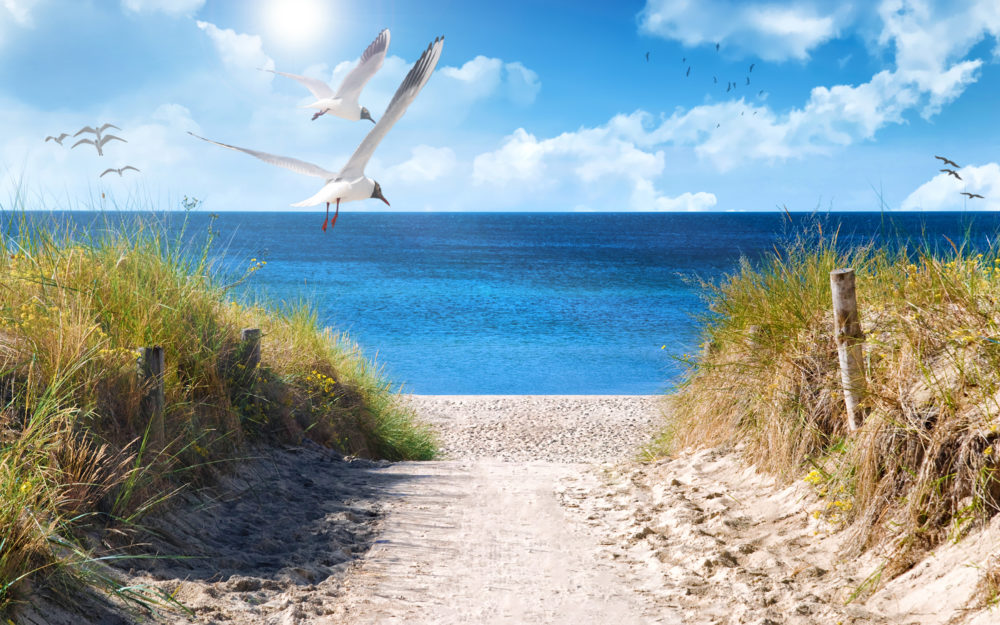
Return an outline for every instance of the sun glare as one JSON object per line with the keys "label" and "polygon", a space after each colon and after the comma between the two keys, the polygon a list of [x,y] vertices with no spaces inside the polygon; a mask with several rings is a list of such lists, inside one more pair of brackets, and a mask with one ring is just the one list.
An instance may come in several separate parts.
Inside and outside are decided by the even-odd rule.
{"label": "sun glare", "polygon": [[327,25],[328,17],[327,13],[328,3],[321,0],[272,0],[265,5],[265,16],[266,27],[274,39],[281,45],[293,47],[301,47],[315,43],[323,33]]}

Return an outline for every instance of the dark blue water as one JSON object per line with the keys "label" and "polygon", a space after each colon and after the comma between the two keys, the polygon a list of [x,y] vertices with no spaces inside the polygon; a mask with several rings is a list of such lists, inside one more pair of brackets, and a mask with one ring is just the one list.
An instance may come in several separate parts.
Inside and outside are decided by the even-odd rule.
{"label": "dark blue water", "polygon": [[[715,279],[735,269],[741,255],[755,262],[807,224],[819,222],[827,234],[839,229],[843,244],[873,241],[894,244],[914,234],[935,245],[950,246],[942,235],[958,243],[971,233],[971,246],[986,247],[1000,227],[996,214],[924,213],[846,213],[787,217],[782,213],[620,214],[342,213],[334,230],[321,232],[321,213],[221,213],[211,226],[218,232],[225,264],[232,270],[256,258],[269,263],[244,285],[244,296],[265,296],[277,302],[307,298],[319,312],[322,323],[347,332],[384,366],[389,377],[409,391],[428,394],[642,394],[666,391],[682,369],[672,357],[695,351],[699,339],[696,318],[706,307],[693,278]],[[212,216],[195,211],[188,214],[188,232],[198,237],[209,229]],[[176,232],[185,214],[160,215],[158,219]],[[64,213],[55,217],[86,224],[94,214]]]}

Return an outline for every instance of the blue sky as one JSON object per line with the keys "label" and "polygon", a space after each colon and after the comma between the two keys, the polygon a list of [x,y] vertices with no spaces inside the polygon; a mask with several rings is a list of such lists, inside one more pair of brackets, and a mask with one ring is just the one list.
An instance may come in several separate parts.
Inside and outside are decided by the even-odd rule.
{"label": "blue sky", "polygon": [[[862,1],[648,0],[644,2],[504,2],[368,0],[0,0],[0,205],[7,207],[19,187],[34,208],[88,207],[102,193],[124,206],[135,200],[169,208],[185,195],[201,198],[207,210],[280,210],[317,192],[321,182],[191,138],[189,130],[220,141],[306,160],[337,171],[371,126],[327,116],[310,122],[309,95],[297,82],[256,69],[263,66],[338,83],[382,27],[392,30],[388,59],[360,98],[377,119],[411,64],[436,34],[447,36],[437,73],[379,147],[365,172],[379,181],[394,210],[690,211],[705,210],[878,210],[880,193],[890,210],[1000,210],[1000,44],[1000,3],[995,0],[870,0]],[[128,143],[110,142],[101,157],[90,146],[62,147],[43,138],[107,122],[117,124]],[[958,162],[961,182],[942,171],[936,153]],[[142,172],[97,177],[104,168],[134,165]],[[375,200],[348,204],[344,210],[379,210],[387,207]],[[961,190],[986,196],[965,202]]]}

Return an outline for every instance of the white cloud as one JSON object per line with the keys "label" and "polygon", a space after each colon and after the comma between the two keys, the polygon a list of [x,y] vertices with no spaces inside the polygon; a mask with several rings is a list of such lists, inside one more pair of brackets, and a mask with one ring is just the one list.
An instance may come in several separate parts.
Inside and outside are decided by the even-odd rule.
{"label": "white cloud", "polygon": [[507,97],[511,102],[519,106],[525,107],[533,103],[541,87],[540,81],[537,73],[529,69],[519,62],[504,64],[505,74],[505,81]]}
{"label": "white cloud", "polygon": [[200,9],[204,4],[206,0],[121,0],[121,5],[126,11],[135,13],[146,12],[160,12],[172,15],[192,15]]}
{"label": "white cloud", "polygon": [[[963,181],[957,180],[948,173],[941,173],[914,190],[901,204],[901,210],[948,210],[965,208],[969,209],[1000,210],[1000,166],[996,162],[980,166],[966,166],[956,170]],[[985,198],[967,198],[960,193],[964,191],[983,195]]]}
{"label": "white cloud", "polygon": [[38,0],[3,0],[2,4],[4,8],[17,24],[23,27],[33,27],[32,9],[38,4]]}
{"label": "white cloud", "polygon": [[425,145],[419,145],[411,149],[411,159],[389,168],[388,175],[410,183],[431,182],[449,175],[456,169],[457,163],[456,155],[452,149],[447,147],[437,148]]}
{"label": "white cloud", "polygon": [[245,87],[259,91],[267,90],[274,76],[269,72],[259,72],[259,68],[274,69],[274,62],[263,50],[262,40],[259,36],[237,33],[231,29],[221,29],[213,24],[198,20],[196,25],[211,38],[222,60],[224,67]]}
{"label": "white cloud", "polygon": [[476,185],[495,190],[503,190],[503,195],[518,199],[529,197],[557,197],[564,203],[566,197],[587,197],[578,206],[591,207],[598,201],[603,210],[702,210],[716,205],[715,194],[703,192],[694,193],[686,192],[676,197],[669,197],[656,190],[654,182],[665,170],[665,158],[662,151],[650,152],[641,148],[636,139],[646,139],[645,134],[636,131],[636,119],[644,114],[638,113],[631,116],[617,116],[604,126],[582,129],[541,140],[521,128],[506,138],[497,150],[478,155],[473,161],[472,180]]}
{"label": "white cloud", "polygon": [[721,41],[729,49],[733,48],[743,53],[751,53],[765,60],[780,61],[791,59],[805,60],[816,47],[839,36],[842,30],[853,21],[853,11],[849,4],[808,0],[756,2],[741,0],[649,0],[639,15],[640,27],[643,32],[679,41],[688,46],[711,45]]}

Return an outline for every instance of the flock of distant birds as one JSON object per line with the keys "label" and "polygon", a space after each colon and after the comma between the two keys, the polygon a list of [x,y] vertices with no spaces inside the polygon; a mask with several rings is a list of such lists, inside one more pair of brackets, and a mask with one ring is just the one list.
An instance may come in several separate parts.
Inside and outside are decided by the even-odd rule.
{"label": "flock of distant birds", "polygon": [[[686,57],[682,57],[681,61],[682,67],[686,65],[687,67],[684,73],[685,78],[690,78],[693,65],[689,65]],[[755,67],[756,63],[751,63],[745,77],[745,86],[751,86],[751,75]],[[736,90],[739,85],[738,81],[727,81],[725,93],[729,93]],[[765,95],[766,91],[762,89],[757,92],[757,97],[761,97]],[[717,75],[713,75],[713,84],[718,86],[719,82]],[[645,59],[647,63],[650,61],[650,53],[648,50],[645,54]],[[717,42],[715,47],[717,54],[720,50],[721,44]],[[753,111],[752,116],[757,116],[757,111]],[[716,128],[720,128],[722,123],[717,123]],[[745,111],[741,111],[739,116],[743,116]]]}
{"label": "flock of distant birds", "polygon": [[[120,131],[122,129],[108,122],[96,128],[85,126],[72,135],[73,138],[85,133],[93,133],[93,138],[82,138],[72,145],[71,149],[83,144],[93,145],[99,157],[104,155],[103,148],[109,141],[116,140],[128,143],[124,138],[111,134],[104,134],[109,127]],[[117,168],[109,168],[100,173],[99,178],[111,173],[116,173],[121,177],[127,171],[132,170],[140,173],[139,168],[129,165]],[[63,147],[63,140],[72,136],[67,133],[63,132],[56,136],[48,135],[43,142],[53,141]]]}
{"label": "flock of distant birds", "polygon": [[[956,170],[961,168],[961,166],[946,157],[935,155],[934,158],[943,162],[941,164],[951,166],[938,170],[955,178],[959,181],[965,182]],[[985,199],[983,195],[978,194],[965,191],[960,192],[960,194],[965,196],[969,199]]]}
{"label": "flock of distant birds", "polygon": [[[380,184],[364,174],[364,169],[378,145],[392,126],[398,121],[429,79],[437,64],[443,48],[444,37],[437,37],[427,47],[401,83],[380,119],[376,122],[365,107],[359,105],[358,99],[363,88],[381,67],[387,52],[390,38],[389,29],[384,29],[364,51],[358,63],[344,79],[336,91],[322,81],[308,77],[271,70],[265,70],[294,79],[304,85],[317,99],[305,107],[317,109],[312,121],[327,113],[352,121],[364,119],[372,121],[374,125],[339,172],[332,172],[313,164],[298,159],[271,154],[207,139],[189,132],[192,136],[216,145],[248,154],[273,165],[286,168],[299,173],[324,179],[324,186],[312,197],[291,205],[295,207],[315,206],[326,202],[326,217],[322,226],[323,231],[335,225],[341,202],[378,199],[389,205],[382,192]],[[331,221],[329,215],[330,204],[336,202],[336,211]]]}

